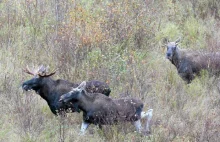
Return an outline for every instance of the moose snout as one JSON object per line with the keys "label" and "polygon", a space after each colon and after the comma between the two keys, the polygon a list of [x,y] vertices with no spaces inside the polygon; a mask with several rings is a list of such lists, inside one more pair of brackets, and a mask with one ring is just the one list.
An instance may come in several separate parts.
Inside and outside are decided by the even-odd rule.
{"label": "moose snout", "polygon": [[63,99],[61,98],[60,97],[59,102],[63,102]]}
{"label": "moose snout", "polygon": [[169,57],[171,56],[171,53],[168,53],[166,54],[168,58]]}
{"label": "moose snout", "polygon": [[59,100],[59,102],[65,102],[64,96],[61,96]]}
{"label": "moose snout", "polygon": [[29,89],[28,85],[24,84],[22,84],[22,89],[26,91]]}
{"label": "moose snout", "polygon": [[167,54],[166,52],[166,57],[167,59],[171,59],[172,58],[172,54],[168,52]]}

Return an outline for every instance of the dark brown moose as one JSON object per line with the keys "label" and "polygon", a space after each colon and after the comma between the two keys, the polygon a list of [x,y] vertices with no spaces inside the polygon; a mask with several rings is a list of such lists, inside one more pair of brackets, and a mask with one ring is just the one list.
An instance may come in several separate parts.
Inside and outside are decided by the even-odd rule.
{"label": "dark brown moose", "polygon": [[[28,67],[23,71],[29,74],[34,76],[33,78],[27,81],[26,81],[22,84],[22,88],[27,91],[32,90],[33,90],[38,94],[44,99],[45,99],[49,106],[52,112],[56,115],[60,112],[66,111],[70,109],[73,112],[79,112],[78,103],[64,104],[60,102],[59,101],[60,96],[71,91],[72,88],[78,86],[78,84],[72,83],[68,81],[60,79],[56,80],[51,79],[50,76],[54,75],[56,71],[53,72],[48,74],[46,69],[43,65],[36,70],[37,71],[31,71]],[[109,96],[109,95],[111,91],[108,85],[105,83],[98,81],[88,81],[87,83],[86,90],[91,93],[101,93],[107,96]]]}
{"label": "dark brown moose", "polygon": [[207,70],[212,77],[214,75],[219,76],[220,74],[220,52],[205,52],[188,50],[179,48],[178,46],[178,42],[181,40],[179,39],[174,42],[169,42],[167,39],[167,47],[166,58],[170,60],[171,63],[175,66],[176,66],[178,73],[182,79],[186,81],[188,83],[190,83],[195,77],[196,76],[200,75],[202,69],[203,70]]}
{"label": "dark brown moose", "polygon": [[86,129],[87,129],[90,124],[94,124],[99,126],[103,125],[107,125],[116,124],[119,122],[132,122],[135,126],[138,132],[142,132],[141,122],[140,119],[145,118],[146,118],[146,127],[145,131],[149,132],[150,128],[149,124],[151,120],[153,111],[153,109],[150,109],[146,112],[143,111],[143,104],[141,100],[136,99],[132,98],[116,99],[112,99],[99,93],[88,93],[86,90],[87,83],[84,80],[77,88],[73,88],[70,92],[65,94],[60,97],[60,102],[65,103],[74,102],[78,102],[78,106],[83,112],[83,121],[81,127],[81,133],[84,134]]}

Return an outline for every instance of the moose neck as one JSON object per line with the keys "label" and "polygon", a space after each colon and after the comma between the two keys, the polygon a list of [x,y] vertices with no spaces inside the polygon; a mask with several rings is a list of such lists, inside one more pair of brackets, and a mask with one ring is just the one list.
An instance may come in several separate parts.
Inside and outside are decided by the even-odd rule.
{"label": "moose neck", "polygon": [[181,51],[180,52],[181,48],[180,50],[177,46],[176,49],[174,53],[171,61],[173,65],[174,64],[176,67],[177,68],[178,68],[180,63]]}
{"label": "moose neck", "polygon": [[81,93],[82,94],[77,97],[78,104],[79,102],[79,107],[83,112],[87,112],[91,106],[91,103],[93,99],[93,97],[88,94],[87,93],[84,89]]}
{"label": "moose neck", "polygon": [[55,85],[55,81],[53,80],[49,77],[44,77],[46,78],[43,78],[42,82],[42,86],[39,91],[39,95],[44,99],[46,100],[48,104],[50,104],[54,102],[57,98],[53,95],[52,91],[54,90],[56,86]]}

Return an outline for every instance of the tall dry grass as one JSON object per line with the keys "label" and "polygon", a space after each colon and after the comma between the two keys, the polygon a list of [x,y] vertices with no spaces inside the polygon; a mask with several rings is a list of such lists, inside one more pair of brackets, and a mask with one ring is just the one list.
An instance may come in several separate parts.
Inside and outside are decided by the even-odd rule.
{"label": "tall dry grass", "polygon": [[[82,141],[189,141],[218,141],[220,137],[220,98],[218,84],[218,80],[209,77],[205,74],[187,86],[177,74],[175,67],[164,58],[165,50],[162,46],[162,39],[167,36],[171,40],[182,37],[181,47],[214,51],[219,51],[219,6],[217,0],[183,1],[167,0],[163,1],[137,0],[124,0],[114,1],[100,0],[90,1],[32,0],[1,0],[0,5],[0,81],[0,115],[0,141]],[[131,96],[141,98],[145,105],[145,109],[154,108],[154,114],[152,124],[152,132],[150,136],[142,136],[134,132],[134,127],[130,124],[122,124],[118,126],[105,126],[103,132],[91,124],[86,136],[78,136],[82,118],[82,114],[73,113],[68,115],[64,120],[53,115],[50,111],[45,101],[34,92],[23,92],[21,88],[22,81],[32,78],[21,71],[25,66],[39,65],[41,64],[49,65],[52,69],[58,67],[58,73],[52,77],[56,79],[61,78],[76,82],[94,79],[107,82],[112,89],[111,97],[123,97],[118,94],[129,92]]]}

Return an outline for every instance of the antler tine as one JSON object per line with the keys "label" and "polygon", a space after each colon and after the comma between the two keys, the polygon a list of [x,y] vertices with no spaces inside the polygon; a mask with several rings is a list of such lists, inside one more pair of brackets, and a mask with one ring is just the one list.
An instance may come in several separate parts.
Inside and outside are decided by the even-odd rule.
{"label": "antler tine", "polygon": [[56,73],[57,69],[52,72],[48,74],[46,74],[46,69],[45,67],[43,71],[45,71],[45,74],[39,74],[41,73],[37,74],[41,77],[48,77],[54,75]]}
{"label": "antler tine", "polygon": [[57,69],[54,70],[54,71],[46,75],[47,76],[49,77],[50,76],[54,75],[56,73]]}
{"label": "antler tine", "polygon": [[43,76],[46,74],[46,67],[45,69],[44,65],[40,65],[42,66],[38,67],[37,73],[40,77],[40,75]]}
{"label": "antler tine", "polygon": [[45,69],[44,65],[41,65],[38,69],[39,73],[41,70],[41,72],[45,72],[46,71],[46,67]]}
{"label": "antler tine", "polygon": [[24,70],[23,68],[23,71],[31,75],[35,75],[31,70],[30,72],[29,66],[28,68],[28,64]]}

